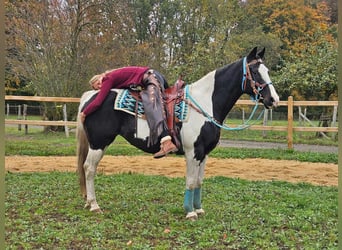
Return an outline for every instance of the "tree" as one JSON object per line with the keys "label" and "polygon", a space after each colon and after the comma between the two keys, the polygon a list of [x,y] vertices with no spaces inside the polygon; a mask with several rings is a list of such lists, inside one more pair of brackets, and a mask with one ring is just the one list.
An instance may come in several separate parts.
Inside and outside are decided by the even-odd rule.
{"label": "tree", "polygon": [[[146,65],[161,71],[172,84],[180,74],[187,83],[194,82],[210,71],[241,58],[254,46],[267,47],[266,62],[271,71],[271,75],[283,82],[282,78],[276,75],[289,77],[294,84],[291,88],[291,93],[299,92],[302,99],[305,95],[302,88],[294,77],[286,74],[291,68],[301,65],[303,58],[312,60],[311,67],[304,65],[300,67],[313,74],[315,58],[311,58],[325,48],[332,53],[337,38],[336,25],[333,18],[335,14],[333,1],[311,0],[306,1],[287,0],[233,0],[229,1],[215,0],[174,0],[170,1],[154,0],[42,0],[33,1],[25,0],[20,1],[6,0],[6,32],[7,46],[6,69],[6,91],[24,90],[27,94],[49,96],[80,96],[83,91],[89,89],[87,82],[94,75],[109,69],[130,65]],[[325,63],[332,67],[335,61],[331,60]]]}
{"label": "tree", "polygon": [[[8,52],[7,63],[10,67],[11,74],[7,74],[7,76],[15,75],[15,79],[25,75],[26,86],[32,94],[43,96],[64,96],[79,97],[87,85],[83,84],[90,78],[88,65],[83,64],[86,61],[92,62],[90,50],[96,45],[93,40],[95,36],[90,28],[100,22],[96,9],[101,5],[90,0],[77,0],[67,1],[51,0],[49,1],[8,1],[5,3],[6,9],[6,30],[8,45]],[[62,114],[57,109],[54,103],[51,107],[46,107],[45,117],[55,120],[61,119]],[[8,76],[8,82],[13,82]]]}
{"label": "tree", "polygon": [[[278,38],[271,34],[265,34],[259,26],[247,24],[250,18],[245,11],[245,7],[240,1],[202,0],[197,1],[181,1],[171,21],[169,19],[168,46],[171,52],[169,58],[170,70],[174,71],[173,75],[179,74],[183,74],[187,82],[192,82],[198,79],[214,69],[234,61],[243,56],[253,47],[258,46],[267,46],[271,55],[278,50],[280,43]],[[271,63],[275,64],[275,60]]]}
{"label": "tree", "polygon": [[[55,5],[60,1],[34,1],[36,2],[28,1],[12,2],[6,2],[7,12],[7,32],[12,38],[10,45],[15,49],[17,56],[13,58],[9,57],[9,61],[13,67],[13,72],[17,74],[22,71],[30,82],[30,86],[34,94],[56,96],[57,94],[62,94],[66,96],[75,95],[74,91],[69,91],[75,88],[75,83],[71,84],[72,77],[70,72],[77,72],[74,70],[77,53],[77,32],[73,32],[71,32],[72,27],[65,12],[60,11],[65,6]],[[71,39],[71,33],[75,36]]]}
{"label": "tree", "polygon": [[292,54],[289,60],[285,62],[278,72],[277,76],[274,77],[274,81],[277,87],[277,89],[282,98],[286,99],[290,94],[297,100],[337,100],[337,43],[334,44],[325,40],[325,36],[320,34],[315,34],[317,41],[317,45],[307,49],[300,54],[300,56]]}
{"label": "tree", "polygon": [[292,0],[248,0],[247,11],[250,15],[258,17],[258,21],[263,27],[264,33],[271,33],[279,37],[282,43],[282,55],[286,57],[290,53],[299,54],[309,46],[311,46],[315,43],[314,34],[320,31],[325,32],[329,27],[328,23],[329,19],[326,15],[328,8],[327,4],[324,2],[317,4],[316,8],[306,4],[302,1]]}

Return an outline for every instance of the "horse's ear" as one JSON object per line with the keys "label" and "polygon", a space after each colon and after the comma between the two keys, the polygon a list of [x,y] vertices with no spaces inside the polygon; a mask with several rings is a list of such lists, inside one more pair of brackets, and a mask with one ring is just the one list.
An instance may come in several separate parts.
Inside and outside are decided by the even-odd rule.
{"label": "horse's ear", "polygon": [[257,53],[257,47],[253,48],[253,50],[248,54],[247,58],[247,62],[249,62],[255,59],[256,59]]}
{"label": "horse's ear", "polygon": [[264,58],[265,50],[265,46],[261,51],[257,53],[257,57],[258,55],[262,60]]}

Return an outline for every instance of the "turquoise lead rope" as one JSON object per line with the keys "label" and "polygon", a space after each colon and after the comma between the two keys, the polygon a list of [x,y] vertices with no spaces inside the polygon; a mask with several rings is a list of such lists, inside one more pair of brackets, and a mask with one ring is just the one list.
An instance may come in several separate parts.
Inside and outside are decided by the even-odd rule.
{"label": "turquoise lead rope", "polygon": [[[226,125],[222,125],[214,118],[207,113],[198,103],[189,93],[188,96],[188,97],[191,101],[203,114],[207,119],[218,127],[219,127],[222,129],[230,131],[238,131],[243,130],[249,127],[254,124],[248,124],[254,116],[258,107],[258,102],[256,99],[255,103],[256,103],[251,114],[250,115],[247,121],[240,125],[236,127],[230,127]],[[257,118],[257,120],[259,120],[264,112],[264,110],[262,110]],[[185,86],[188,87],[188,86],[189,85]]]}

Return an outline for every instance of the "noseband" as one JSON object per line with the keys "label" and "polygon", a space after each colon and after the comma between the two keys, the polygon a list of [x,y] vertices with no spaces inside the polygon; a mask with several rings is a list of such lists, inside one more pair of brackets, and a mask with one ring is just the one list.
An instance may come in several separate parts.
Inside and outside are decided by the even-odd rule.
{"label": "noseband", "polygon": [[246,90],[247,80],[249,80],[251,88],[252,88],[253,92],[256,96],[261,96],[260,91],[262,91],[264,87],[265,87],[269,84],[273,84],[271,83],[266,83],[262,84],[254,80],[252,75],[250,72],[250,68],[248,67],[258,63],[262,63],[262,61],[261,59],[257,59],[250,61],[252,62],[247,63],[247,59],[246,56],[243,60],[243,71],[242,88],[243,93]]}

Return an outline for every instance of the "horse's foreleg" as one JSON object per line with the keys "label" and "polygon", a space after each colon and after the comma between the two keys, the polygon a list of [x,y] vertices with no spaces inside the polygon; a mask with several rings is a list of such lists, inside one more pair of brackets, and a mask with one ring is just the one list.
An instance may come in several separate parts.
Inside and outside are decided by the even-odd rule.
{"label": "horse's foreleg", "polygon": [[194,193],[194,208],[197,215],[203,215],[205,213],[203,209],[202,208],[201,199],[201,195],[202,191],[201,187],[197,187],[199,188],[195,188]]}
{"label": "horse's foreleg", "polygon": [[200,163],[193,158],[193,156],[187,156],[186,159],[187,166],[186,179],[186,188],[184,200],[184,208],[187,214],[186,218],[194,220],[197,219],[197,214],[203,214],[204,212],[201,206],[201,187],[203,179],[204,172],[205,160]]}
{"label": "horse's foreleg", "polygon": [[188,219],[194,220],[197,219],[197,214],[194,210],[193,202],[194,198],[194,192],[193,188],[192,190],[187,188],[185,192],[184,201],[184,208],[187,214],[186,217]]}
{"label": "horse's foreleg", "polygon": [[201,202],[202,196],[202,187],[204,176],[204,171],[206,163],[207,157],[201,162],[201,163],[199,166],[197,180],[197,184],[194,190],[194,208],[197,215],[201,215],[205,213],[203,209],[202,208],[202,200]]}
{"label": "horse's foreleg", "polygon": [[101,212],[101,210],[96,201],[95,189],[94,184],[94,180],[96,173],[97,166],[103,156],[103,150],[95,150],[89,149],[89,150],[86,161],[85,160],[84,166],[86,181],[87,198],[85,208],[89,208],[91,212],[92,211],[97,212]]}

